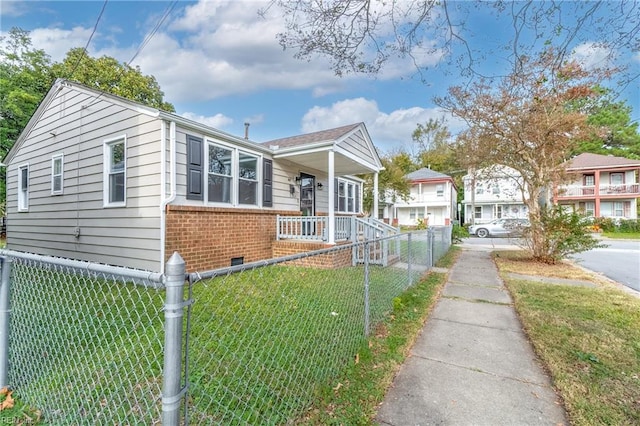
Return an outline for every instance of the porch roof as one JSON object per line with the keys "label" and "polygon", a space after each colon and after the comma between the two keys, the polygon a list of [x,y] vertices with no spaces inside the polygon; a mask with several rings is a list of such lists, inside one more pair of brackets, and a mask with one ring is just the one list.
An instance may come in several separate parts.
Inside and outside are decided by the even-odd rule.
{"label": "porch roof", "polygon": [[270,148],[275,159],[284,158],[308,168],[324,171],[328,169],[327,153],[332,150],[335,154],[334,159],[334,170],[336,175],[362,174],[375,172],[379,172],[383,168],[376,150],[363,122],[326,130],[269,141],[261,144]]}

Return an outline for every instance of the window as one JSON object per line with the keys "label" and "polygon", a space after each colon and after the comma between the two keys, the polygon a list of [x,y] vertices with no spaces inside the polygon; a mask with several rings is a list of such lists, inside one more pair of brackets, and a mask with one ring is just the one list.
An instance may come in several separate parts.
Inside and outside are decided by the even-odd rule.
{"label": "window", "polygon": [[584,186],[594,186],[595,184],[595,176],[592,174],[588,175],[584,175]]}
{"label": "window", "polygon": [[208,197],[208,201],[212,202],[231,203],[232,167],[232,151],[217,145],[209,144],[209,150]]}
{"label": "window", "polygon": [[477,186],[476,189],[476,194],[483,194],[484,192],[484,190],[482,186]]}
{"label": "window", "polygon": [[63,193],[63,154],[59,154],[52,157],[51,172],[51,191],[52,195],[58,195]]}
{"label": "window", "polygon": [[[262,182],[263,186],[262,195],[263,206],[271,207],[273,202],[272,197],[272,179],[273,169],[271,160],[263,160],[263,170],[259,165],[260,156],[243,152],[236,148],[209,142],[207,146],[207,202],[222,203],[234,205],[258,205],[260,199],[259,192],[262,172]],[[195,150],[199,150],[198,139],[191,143]],[[200,199],[195,196],[195,190],[193,199]],[[192,187],[197,186],[192,183]]]}
{"label": "window", "polygon": [[613,185],[620,185],[624,184],[624,174],[622,173],[611,173],[610,176],[610,184]]}
{"label": "window", "polygon": [[360,208],[361,192],[361,187],[359,183],[348,181],[341,179],[336,179],[336,211],[346,213],[358,213],[362,210]]}
{"label": "window", "polygon": [[474,212],[474,218],[477,219],[481,219],[482,217],[482,206],[476,206]]}
{"label": "window", "polygon": [[417,208],[410,208],[409,215],[409,216],[411,220],[416,220],[416,219],[421,217],[421,212],[423,212],[423,209]]}
{"label": "window", "polygon": [[503,216],[503,206],[501,205],[496,205],[495,208],[495,217],[498,218],[502,218]]}
{"label": "window", "polygon": [[500,189],[499,185],[493,185],[492,189],[492,193],[495,195],[499,195],[500,193]]}
{"label": "window", "polygon": [[613,216],[618,217],[623,217],[624,215],[624,206],[623,202],[614,202],[614,205]]}
{"label": "window", "polygon": [[593,217],[595,214],[595,203],[593,202],[585,202],[584,213],[587,217]]}
{"label": "window", "polygon": [[105,206],[125,206],[126,184],[126,137],[122,136],[111,140],[105,141],[104,146],[104,202]]}
{"label": "window", "polygon": [[258,178],[258,157],[240,152],[239,157],[239,195],[238,200],[240,204],[257,205]]}
{"label": "window", "polygon": [[18,211],[27,211],[29,205],[28,201],[29,195],[29,166],[27,163],[26,165],[20,166],[18,170]]}
{"label": "window", "polygon": [[436,195],[439,197],[443,197],[444,195],[444,186],[443,184],[440,184],[436,185]]}

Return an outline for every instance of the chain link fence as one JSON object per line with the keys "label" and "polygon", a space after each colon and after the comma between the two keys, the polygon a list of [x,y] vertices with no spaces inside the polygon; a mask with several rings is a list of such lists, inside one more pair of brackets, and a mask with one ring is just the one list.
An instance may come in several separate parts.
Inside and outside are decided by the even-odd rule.
{"label": "chain link fence", "polygon": [[[39,411],[47,424],[63,425],[94,424],[160,424],[163,347],[163,319],[162,310],[164,297],[160,275],[7,251],[2,263],[3,274],[10,273],[10,323],[8,337],[8,382],[23,403]],[[8,287],[3,279],[3,291]]]}
{"label": "chain link fence", "polygon": [[[121,268],[88,269],[87,264],[4,252],[3,275],[11,263],[11,325],[9,329],[9,383],[24,403],[39,410],[48,424],[126,424],[273,425],[294,423],[310,406],[321,386],[331,384],[353,362],[358,350],[393,307],[394,299],[420,278],[445,251],[446,238],[440,238],[434,227],[424,231],[327,249],[189,275],[184,286],[184,270],[168,264],[167,271],[174,271],[173,279],[138,271],[128,275]],[[379,250],[388,250],[383,258]]]}

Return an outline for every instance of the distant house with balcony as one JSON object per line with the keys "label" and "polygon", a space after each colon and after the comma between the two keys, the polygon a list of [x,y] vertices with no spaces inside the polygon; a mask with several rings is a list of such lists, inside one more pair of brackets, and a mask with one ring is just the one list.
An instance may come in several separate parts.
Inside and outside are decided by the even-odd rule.
{"label": "distant house with balcony", "polygon": [[398,200],[393,204],[394,223],[405,226],[414,226],[418,224],[418,219],[426,220],[429,225],[447,225],[457,218],[457,189],[452,177],[432,170],[428,168],[422,168],[405,176],[410,183],[410,193],[407,200]]}
{"label": "distant house with balcony", "polygon": [[640,172],[640,160],[634,160],[625,158],[587,153],[583,153],[568,161],[566,168],[570,176],[570,180],[567,184],[559,186],[554,192],[554,202],[580,212],[590,217],[605,217],[625,219],[637,219],[637,201],[640,196],[639,176]]}
{"label": "distant house with balcony", "polygon": [[464,224],[474,223],[478,224],[487,223],[495,219],[506,218],[528,218],[528,210],[523,201],[526,191],[524,195],[521,189],[523,185],[521,175],[515,170],[509,167],[501,165],[497,165],[487,168],[471,171],[463,177],[464,197],[462,203],[464,211]]}

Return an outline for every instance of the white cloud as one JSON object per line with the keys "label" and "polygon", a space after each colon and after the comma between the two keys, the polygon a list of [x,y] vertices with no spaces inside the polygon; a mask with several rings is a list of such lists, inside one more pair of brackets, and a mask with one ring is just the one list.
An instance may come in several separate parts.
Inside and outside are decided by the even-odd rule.
{"label": "white cloud", "polygon": [[91,34],[92,29],[76,26],[69,30],[54,28],[40,28],[32,30],[30,34],[33,46],[43,50],[51,57],[53,61],[59,62],[63,60],[66,54],[71,48],[80,47],[84,47]]}
{"label": "white cloud", "polygon": [[387,113],[380,110],[376,101],[363,98],[355,98],[337,102],[328,107],[315,106],[308,111],[302,119],[302,131],[306,133],[327,129],[358,122],[364,122],[370,134],[375,145],[383,152],[388,152],[397,149],[402,149],[411,152],[412,134],[418,123],[426,123],[430,118],[438,119],[444,116],[451,132],[455,134],[463,127],[461,122],[453,119],[438,108],[427,108],[415,107],[404,109],[400,109]]}
{"label": "white cloud", "polygon": [[190,112],[186,112],[181,114],[182,117],[186,118],[217,129],[222,130],[233,123],[233,119],[222,114],[217,114],[213,116],[205,116],[197,114]]}
{"label": "white cloud", "polygon": [[582,65],[585,69],[590,70],[598,68],[610,68],[615,53],[607,47],[597,43],[589,42],[591,43],[584,43],[577,46],[572,53],[572,58]]}
{"label": "white cloud", "polygon": [[14,17],[21,16],[27,13],[27,8],[25,2],[9,1],[2,1],[0,4],[0,16],[9,16]]}

